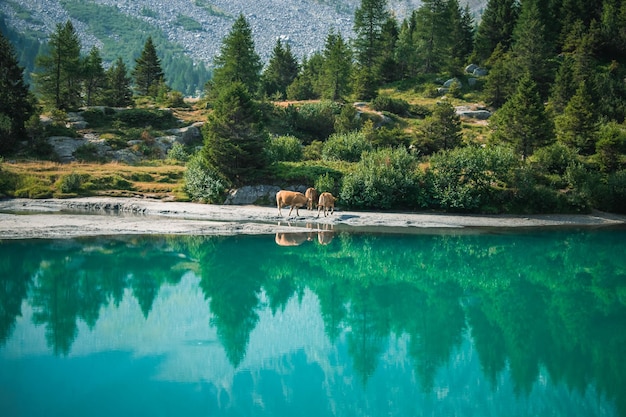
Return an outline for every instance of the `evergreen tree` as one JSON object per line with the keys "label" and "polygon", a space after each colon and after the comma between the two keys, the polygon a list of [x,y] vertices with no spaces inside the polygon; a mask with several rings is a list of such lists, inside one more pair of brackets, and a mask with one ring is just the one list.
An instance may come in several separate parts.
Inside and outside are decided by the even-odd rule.
{"label": "evergreen tree", "polygon": [[308,59],[305,57],[302,62],[300,74],[296,78],[292,84],[287,89],[287,98],[290,100],[307,100],[320,98],[321,94],[321,90],[319,85],[319,81],[321,76],[324,59],[321,52],[316,52]]}
{"label": "evergreen tree", "polygon": [[299,72],[299,65],[292,53],[289,44],[283,46],[279,38],[277,40],[267,67],[263,73],[262,79],[263,91],[268,96],[278,95],[282,98],[286,97],[287,88],[295,79]]}
{"label": "evergreen tree", "polygon": [[494,115],[491,120],[490,125],[493,131],[492,139],[498,142],[510,143],[524,160],[532,154],[534,150],[550,143],[554,138],[554,127],[546,112],[536,85],[528,71],[520,80],[515,93]]}
{"label": "evergreen tree", "polygon": [[400,28],[398,39],[394,53],[398,68],[402,78],[411,78],[417,76],[418,60],[414,41],[415,27],[416,26],[415,19],[416,11],[413,11],[410,18],[404,20]]}
{"label": "evergreen tree", "polygon": [[240,15],[234,23],[230,31],[224,39],[219,54],[214,59],[215,67],[213,74],[212,87],[218,91],[210,94],[213,96],[219,95],[219,89],[235,82],[240,82],[252,93],[256,93],[258,90],[262,65],[260,57],[255,51],[254,43],[250,26],[244,16]]}
{"label": "evergreen tree", "polygon": [[340,33],[331,30],[327,36],[323,53],[324,60],[322,66],[320,77],[321,96],[326,99],[337,100],[350,92],[350,78],[352,67],[352,55],[349,46],[344,40]]}
{"label": "evergreen tree", "polygon": [[[540,11],[538,4],[539,0],[527,0],[522,3],[520,15],[517,21],[513,34],[513,38],[514,42],[512,48],[514,59],[514,67],[524,71],[529,71],[539,90],[541,97],[545,99],[548,95],[550,86],[552,84],[554,69],[553,61],[554,53],[554,47],[550,42]],[[521,74],[516,74],[517,79]]]}
{"label": "evergreen tree", "polygon": [[99,50],[95,45],[91,50],[89,54],[85,59],[83,63],[83,76],[84,84],[85,104],[88,106],[101,102],[103,91],[106,85],[106,76],[105,71],[102,65],[102,61]]}
{"label": "evergreen tree", "polygon": [[128,75],[127,69],[125,64],[121,57],[118,57],[116,62],[106,71],[107,85],[105,96],[105,103],[110,106],[117,107],[125,107],[133,104],[133,96],[131,88],[132,79]]}
{"label": "evergreen tree", "polygon": [[399,30],[397,21],[394,16],[389,16],[382,28],[381,35],[380,67],[379,71],[381,75],[381,81],[384,83],[389,83],[401,79],[401,75],[399,72],[399,68],[395,52],[399,34]]}
{"label": "evergreen tree", "polygon": [[386,0],[361,0],[360,6],[355,10],[354,31],[355,35],[354,42],[354,51],[357,64],[356,73],[356,82],[355,89],[358,97],[365,99],[370,99],[374,97],[381,81],[380,66],[380,54],[382,42],[382,29],[389,16]]}
{"label": "evergreen tree", "polygon": [[474,22],[468,4],[466,4],[465,8],[461,10],[458,0],[449,0],[448,5],[451,22],[450,26],[451,30],[450,36],[451,40],[448,67],[448,71],[454,75],[460,75],[472,52],[474,37]]}
{"label": "evergreen tree", "polygon": [[489,72],[486,78],[485,85],[483,91],[483,96],[486,103],[491,106],[497,108],[502,106],[513,92],[515,88],[514,73],[512,66],[513,62],[511,51],[505,51],[503,45],[498,45],[489,59],[486,64],[489,68]]}
{"label": "evergreen tree", "polygon": [[574,60],[570,54],[564,54],[557,71],[550,95],[549,104],[550,110],[555,114],[561,114],[564,110],[567,104],[576,92],[577,84],[575,81]]}
{"label": "evergreen tree", "polygon": [[583,81],[580,84],[576,92],[564,109],[564,113],[556,117],[555,123],[557,139],[562,143],[577,150],[581,154],[586,155],[590,155],[594,153],[597,138],[598,122],[597,118],[591,108],[593,102],[591,93],[587,83]]}
{"label": "evergreen tree", "polygon": [[511,44],[513,31],[517,20],[518,12],[518,4],[517,0],[488,0],[486,7],[477,30],[474,46],[473,59],[474,63],[483,64],[490,57],[498,44],[501,44],[505,51],[508,50]]}
{"label": "evergreen tree", "polygon": [[156,97],[158,93],[158,89],[161,82],[165,82],[164,74],[161,66],[161,62],[158,56],[151,36],[150,35],[145,43],[140,57],[135,60],[135,66],[131,74],[135,81],[135,85],[139,94],[147,96]]}
{"label": "evergreen tree", "polygon": [[450,48],[452,42],[451,37],[450,28],[451,18],[447,0],[423,0],[421,5],[416,13],[416,18],[417,24],[414,36],[414,41],[417,52],[418,63],[420,61],[421,70],[427,73],[435,73],[441,71],[446,65],[449,58]]}
{"label": "evergreen tree", "polygon": [[269,137],[260,124],[261,115],[246,86],[239,82],[232,82],[219,90],[220,94],[214,102],[214,110],[210,115],[203,131],[204,137],[203,155],[211,167],[215,169],[235,185],[241,185],[254,180],[267,165],[266,148]]}
{"label": "evergreen tree", "polygon": [[36,88],[43,100],[47,102],[56,108],[64,110],[73,109],[79,107],[81,102],[81,77],[80,54],[81,44],[72,24],[69,20],[64,24],[57,24],[55,32],[50,37],[48,44],[49,55],[41,55],[37,57],[37,66],[41,69],[34,75]]}
{"label": "evergreen tree", "polygon": [[28,87],[24,82],[23,75],[23,69],[18,65],[18,61],[13,47],[6,37],[0,31],[0,156],[4,155],[8,152],[14,150],[17,142],[24,136],[25,130],[25,123],[34,112],[33,101],[29,94]]}
{"label": "evergreen tree", "polygon": [[436,103],[431,116],[425,120],[420,129],[420,133],[428,145],[425,146],[431,151],[435,151],[452,149],[459,146],[462,142],[461,123],[460,119],[451,103],[447,99]]}

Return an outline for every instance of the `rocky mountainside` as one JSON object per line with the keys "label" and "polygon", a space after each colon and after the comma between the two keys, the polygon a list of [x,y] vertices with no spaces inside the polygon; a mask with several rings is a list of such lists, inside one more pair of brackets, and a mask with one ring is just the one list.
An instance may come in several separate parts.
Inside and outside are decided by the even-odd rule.
{"label": "rocky mountainside", "polygon": [[[257,52],[266,60],[269,56],[277,38],[288,41],[297,57],[301,57],[321,48],[330,29],[338,30],[347,37],[352,37],[354,9],[360,5],[361,0],[128,0],[3,0],[0,4],[0,17],[4,16],[5,24],[15,32],[31,34],[43,41],[54,29],[56,24],[71,18],[86,52],[95,44],[102,49],[105,60],[112,57],[107,52],[111,40],[125,43],[124,30],[142,32],[154,30],[161,33],[172,48],[180,49],[195,62],[202,62],[208,66],[219,49],[222,38],[229,30],[235,18],[241,13],[247,18],[253,30]],[[388,0],[389,8],[400,19],[421,5],[420,0]],[[469,0],[469,4],[477,19],[487,0]],[[465,6],[465,0],[460,0],[461,5]]]}

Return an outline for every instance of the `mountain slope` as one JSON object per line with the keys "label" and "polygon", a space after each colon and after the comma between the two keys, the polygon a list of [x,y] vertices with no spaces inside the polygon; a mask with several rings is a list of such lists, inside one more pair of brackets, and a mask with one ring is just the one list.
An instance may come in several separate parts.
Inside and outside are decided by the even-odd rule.
{"label": "mountain slope", "polygon": [[[71,19],[80,37],[84,51],[88,51],[94,44],[100,48],[105,62],[112,62],[120,55],[132,68],[134,58],[139,54],[148,35],[152,36],[163,61],[164,70],[171,86],[188,94],[201,87],[208,75],[204,66],[211,66],[213,58],[219,51],[223,37],[230,29],[235,18],[241,13],[247,18],[253,31],[256,49],[264,61],[268,59],[277,38],[289,43],[295,55],[300,58],[321,48],[330,29],[338,30],[347,38],[352,36],[354,10],[360,4],[360,0],[109,0],[4,0],[0,5],[0,17],[4,17],[6,27],[15,34],[44,42],[57,24]],[[391,0],[388,5],[399,20],[420,6],[420,0]],[[469,0],[470,7],[477,15],[487,0]]]}

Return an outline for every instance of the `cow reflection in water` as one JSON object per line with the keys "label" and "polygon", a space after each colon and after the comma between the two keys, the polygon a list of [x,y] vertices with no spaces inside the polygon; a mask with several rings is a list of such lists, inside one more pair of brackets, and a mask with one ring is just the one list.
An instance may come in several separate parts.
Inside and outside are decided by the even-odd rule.
{"label": "cow reflection in water", "polygon": [[[301,245],[305,242],[314,241],[316,234],[318,243],[324,245],[328,245],[333,240],[334,236],[333,225],[328,224],[320,225],[307,224],[306,227],[311,230],[307,232],[276,232],[275,241],[279,246],[297,246]],[[282,225],[279,221],[278,226]]]}

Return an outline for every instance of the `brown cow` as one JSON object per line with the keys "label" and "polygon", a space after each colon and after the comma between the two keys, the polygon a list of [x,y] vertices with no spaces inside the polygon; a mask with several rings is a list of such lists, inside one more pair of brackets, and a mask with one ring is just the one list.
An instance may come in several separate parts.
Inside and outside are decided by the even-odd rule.
{"label": "brown cow", "polygon": [[319,196],[318,205],[318,213],[317,217],[319,217],[319,210],[323,209],[325,217],[327,216],[327,213],[330,209],[330,214],[334,214],[334,206],[336,198],[332,194],[328,192],[324,192]]}
{"label": "brown cow", "polygon": [[307,197],[303,194],[299,192],[290,191],[286,190],[281,190],[276,194],[277,208],[278,206],[279,215],[282,216],[281,208],[285,206],[290,206],[290,210],[288,216],[291,216],[292,210],[296,207],[296,215],[299,217],[298,209],[306,204],[307,204]]}
{"label": "brown cow", "polygon": [[315,188],[311,187],[306,190],[305,195],[308,199],[307,204],[307,208],[308,210],[312,210],[316,201],[318,201],[319,194],[318,192]]}

